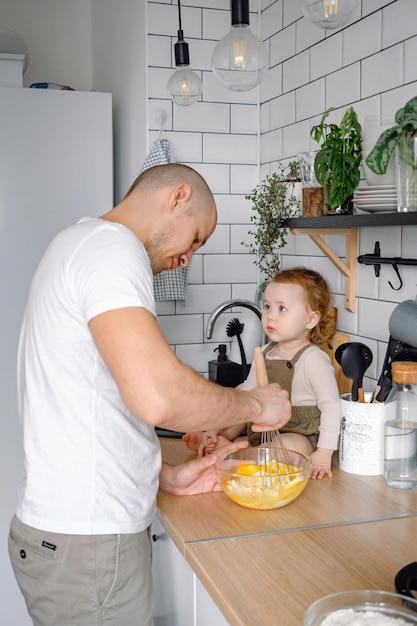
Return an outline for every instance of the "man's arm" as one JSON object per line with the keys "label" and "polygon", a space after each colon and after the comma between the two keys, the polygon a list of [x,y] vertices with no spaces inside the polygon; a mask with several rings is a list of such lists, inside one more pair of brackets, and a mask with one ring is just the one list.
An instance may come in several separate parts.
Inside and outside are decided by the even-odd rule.
{"label": "man's arm", "polygon": [[283,426],[289,419],[291,410],[288,394],[277,385],[271,385],[248,392],[223,387],[207,380],[191,368],[180,362],[165,339],[154,316],[144,307],[128,307],[105,312],[90,320],[89,327],[98,350],[111,373],[127,408],[136,416],[147,423],[178,431],[190,431],[226,427],[245,421],[255,421],[260,431]]}

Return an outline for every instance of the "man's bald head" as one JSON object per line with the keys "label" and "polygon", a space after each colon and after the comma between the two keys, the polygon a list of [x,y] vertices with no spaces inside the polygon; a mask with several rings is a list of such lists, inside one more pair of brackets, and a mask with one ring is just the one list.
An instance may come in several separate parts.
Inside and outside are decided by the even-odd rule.
{"label": "man's bald head", "polygon": [[195,199],[197,203],[194,202],[190,205],[194,211],[208,207],[212,208],[215,204],[212,192],[204,179],[197,171],[190,167],[183,164],[175,163],[157,165],[149,168],[143,171],[136,179],[131,186],[125,197],[139,193],[147,195],[151,195],[158,192],[162,187],[171,187],[182,184],[187,184],[195,195]]}

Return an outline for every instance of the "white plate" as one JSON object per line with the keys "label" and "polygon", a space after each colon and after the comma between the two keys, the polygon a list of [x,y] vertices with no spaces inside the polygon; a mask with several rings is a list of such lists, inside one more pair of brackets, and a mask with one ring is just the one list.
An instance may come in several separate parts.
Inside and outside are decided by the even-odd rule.
{"label": "white plate", "polygon": [[382,194],[368,195],[358,195],[354,194],[354,199],[357,200],[365,202],[370,202],[374,203],[383,200],[391,202],[393,202],[397,200],[397,194],[386,194],[380,193]]}
{"label": "white plate", "polygon": [[390,199],[394,199],[398,196],[397,195],[396,193],[392,193],[378,192],[379,193],[369,194],[354,194],[354,197],[363,200],[371,200],[376,198],[378,199],[383,198]]}
{"label": "white plate", "polygon": [[396,195],[397,191],[394,187],[393,189],[382,190],[372,190],[368,192],[357,190],[353,194],[362,197],[371,197],[377,195],[388,195],[386,196],[392,195]]}
{"label": "white plate", "polygon": [[392,213],[396,213],[397,211],[397,203],[388,205],[382,205],[382,206],[379,204],[362,206],[358,205],[355,201],[355,206],[362,211],[376,213],[381,213],[385,212]]}
{"label": "white plate", "polygon": [[397,201],[397,196],[395,195],[393,196],[375,196],[368,198],[367,196],[366,198],[362,197],[354,196],[354,201],[358,203],[369,204],[374,204],[380,202],[385,204],[388,203],[393,203]]}
{"label": "white plate", "polygon": [[393,212],[395,213],[398,209],[398,205],[396,204],[369,204],[366,206],[360,206],[356,205],[356,207],[362,211],[381,212],[381,213],[385,211],[385,212],[389,213]]}
{"label": "white plate", "polygon": [[390,198],[377,197],[373,198],[367,199],[362,199],[354,198],[354,202],[359,206],[378,205],[378,204],[383,205],[390,205],[397,204],[397,202],[396,198]]}
{"label": "white plate", "polygon": [[371,186],[358,187],[356,191],[359,192],[363,192],[365,193],[377,191],[387,191],[396,190],[396,185],[382,185],[378,186],[370,185]]}
{"label": "white plate", "polygon": [[380,193],[370,194],[354,194],[354,198],[357,198],[361,200],[370,200],[383,198],[388,199],[392,199],[390,200],[396,199],[397,195],[396,193],[388,193],[378,192]]}

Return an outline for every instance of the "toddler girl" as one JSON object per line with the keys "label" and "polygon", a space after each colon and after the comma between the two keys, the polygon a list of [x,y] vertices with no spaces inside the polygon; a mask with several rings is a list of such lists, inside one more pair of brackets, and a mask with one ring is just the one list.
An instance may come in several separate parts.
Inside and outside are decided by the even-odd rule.
{"label": "toddler girl", "polygon": [[[270,342],[263,347],[263,351],[269,382],[276,382],[289,392],[292,406],[292,415],[289,421],[280,431],[286,447],[311,457],[313,465],[311,478],[332,477],[331,460],[339,439],[341,406],[338,388],[333,367],[328,356],[319,344],[328,344],[335,331],[330,289],[326,281],[319,273],[303,267],[279,271],[266,287],[263,300],[262,327]],[[244,424],[220,430],[185,434],[182,439],[187,447],[198,452],[199,457],[209,453],[219,446],[234,440],[246,428]],[[256,385],[256,373],[253,364],[248,376],[240,386],[244,390],[252,390]],[[247,428],[250,445],[260,445],[260,434],[252,431],[249,423]]]}

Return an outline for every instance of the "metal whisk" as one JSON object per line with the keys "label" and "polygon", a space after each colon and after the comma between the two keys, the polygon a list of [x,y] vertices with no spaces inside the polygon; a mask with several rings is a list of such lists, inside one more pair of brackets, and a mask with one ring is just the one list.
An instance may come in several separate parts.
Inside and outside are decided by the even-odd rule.
{"label": "metal whisk", "polygon": [[[261,433],[261,442],[260,447],[266,447],[270,449],[270,453],[262,455],[261,465],[263,470],[263,475],[271,474],[271,460],[275,461],[278,469],[278,462],[283,470],[279,473],[286,474],[290,474],[294,471],[289,454],[281,434],[279,430],[273,430],[271,431],[265,431]],[[258,386],[264,386],[268,384],[268,379],[264,359],[261,348],[257,347],[254,350],[254,358],[257,381]]]}

